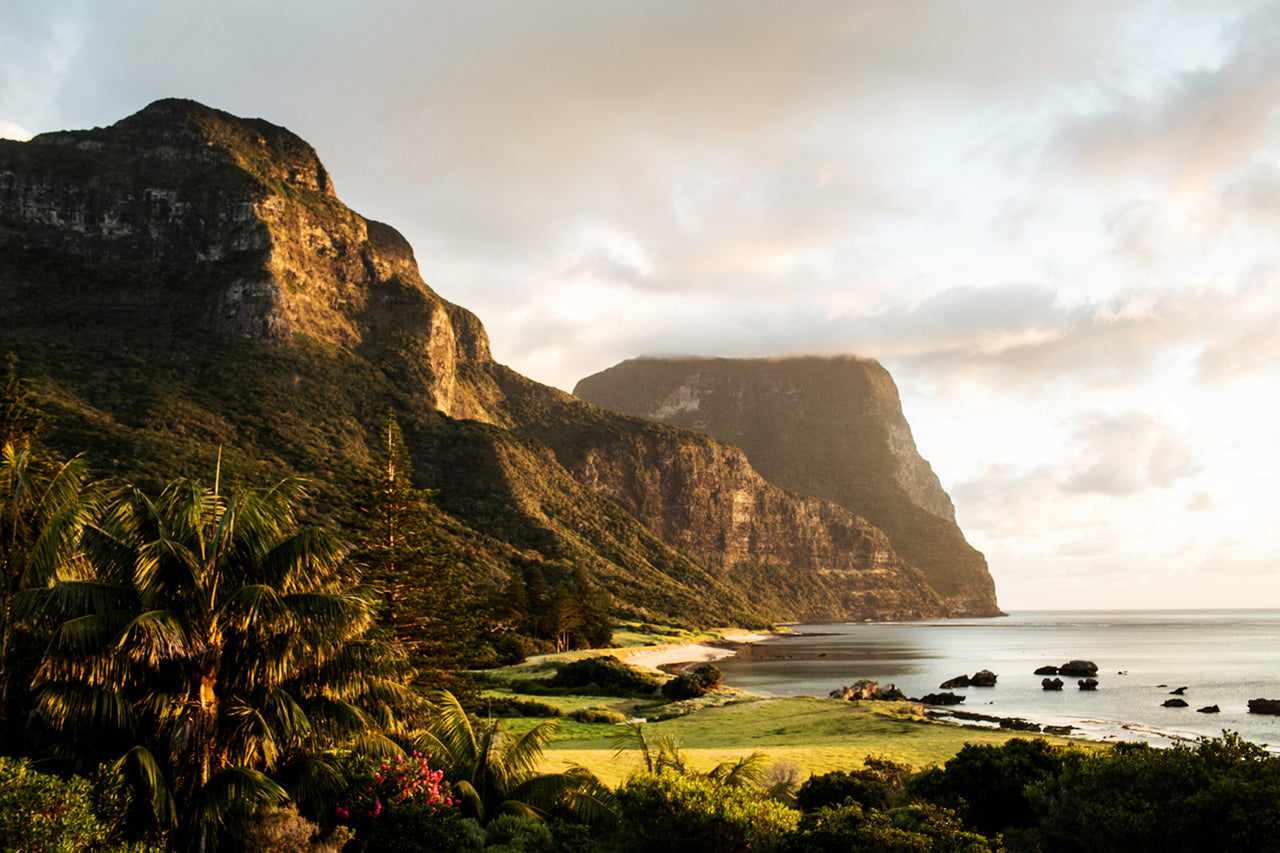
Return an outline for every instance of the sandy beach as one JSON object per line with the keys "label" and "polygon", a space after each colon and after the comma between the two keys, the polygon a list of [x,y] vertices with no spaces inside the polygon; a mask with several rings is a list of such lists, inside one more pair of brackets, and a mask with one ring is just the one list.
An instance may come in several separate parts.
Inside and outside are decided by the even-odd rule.
{"label": "sandy beach", "polygon": [[693,664],[712,662],[734,656],[742,647],[778,636],[771,633],[727,633],[718,639],[701,643],[679,643],[623,650],[616,654],[629,664],[646,669],[669,672]]}

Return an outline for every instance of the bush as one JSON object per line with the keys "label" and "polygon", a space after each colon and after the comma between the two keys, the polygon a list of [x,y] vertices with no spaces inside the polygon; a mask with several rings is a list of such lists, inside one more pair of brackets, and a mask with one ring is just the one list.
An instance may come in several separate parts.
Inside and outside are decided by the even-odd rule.
{"label": "bush", "polygon": [[485,828],[485,849],[497,853],[521,853],[528,851],[540,850],[552,842],[552,833],[546,825],[534,818],[505,813],[490,821]]}
{"label": "bush", "polygon": [[701,777],[687,777],[671,771],[640,773],[631,778],[616,791],[622,817],[618,833],[622,850],[695,850],[699,853],[732,853],[743,850],[763,851],[776,849],[796,825],[800,815],[778,803],[742,788],[731,787],[714,780]]}
{"label": "bush", "polygon": [[66,779],[33,771],[26,760],[0,756],[0,849],[8,853],[76,853],[104,843],[107,833],[92,809],[92,785],[86,780],[77,776]]}
{"label": "bush", "polygon": [[587,708],[572,712],[569,717],[578,722],[587,723],[618,724],[627,722],[627,717],[619,712],[607,709]]}
{"label": "bush", "polygon": [[1036,816],[1025,792],[1027,786],[1057,776],[1064,767],[1064,752],[1041,738],[1029,739],[1011,739],[999,746],[968,744],[942,767],[923,771],[911,780],[907,788],[912,795],[944,807],[957,809],[971,825],[989,836],[1012,828],[1029,828],[1036,824]]}
{"label": "bush", "polygon": [[563,712],[558,708],[552,705],[538,701],[505,696],[491,697],[480,697],[481,714],[504,717],[526,717],[551,718],[564,716]]}
{"label": "bush", "polygon": [[905,781],[911,774],[910,768],[886,759],[869,756],[865,759],[865,768],[849,772],[837,771],[811,776],[800,788],[796,795],[796,803],[804,812],[830,806],[837,806],[850,802],[883,811],[902,800],[905,790]]}
{"label": "bush", "polygon": [[952,812],[929,805],[916,805],[893,810],[887,813],[850,803],[840,807],[824,807],[806,814],[800,819],[798,828],[784,847],[786,853],[848,853],[852,851],[875,851],[879,853],[991,853],[990,841],[982,836],[965,830]]}
{"label": "bush", "polygon": [[679,675],[662,685],[661,692],[667,697],[677,701],[701,697],[719,685],[722,675],[721,671],[712,664],[703,664],[690,673],[683,673]]}
{"label": "bush", "polygon": [[659,685],[658,679],[649,674],[628,666],[613,656],[596,656],[576,661],[560,666],[555,676],[546,681],[547,686],[555,688],[568,688],[586,692],[585,688],[592,688],[589,692],[595,695],[626,697],[651,695]]}

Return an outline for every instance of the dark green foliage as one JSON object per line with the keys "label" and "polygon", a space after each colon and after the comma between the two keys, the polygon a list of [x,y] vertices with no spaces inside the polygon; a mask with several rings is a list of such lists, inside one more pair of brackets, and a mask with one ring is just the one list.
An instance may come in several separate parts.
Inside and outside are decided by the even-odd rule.
{"label": "dark green foliage", "polygon": [[396,418],[388,416],[374,445],[375,470],[366,485],[360,500],[359,550],[353,557],[364,566],[364,580],[383,595],[382,619],[416,658],[415,662],[434,671],[469,664],[480,623],[478,605],[461,581],[463,567],[459,555],[443,541],[432,492],[414,487],[412,464]]}
{"label": "dark green foliage", "polygon": [[457,808],[438,811],[426,806],[408,806],[390,810],[380,818],[372,835],[364,848],[365,853],[421,853],[425,851],[478,851],[483,849],[484,832],[475,821],[464,817]]}
{"label": "dark green foliage", "polygon": [[829,806],[836,806],[851,802],[869,809],[884,810],[901,802],[905,793],[905,783],[911,772],[909,767],[886,759],[869,756],[864,760],[865,768],[852,771],[835,771],[810,777],[796,793],[796,805],[806,812]]}
{"label": "dark green foliage", "polygon": [[1194,748],[1179,745],[1169,749],[1155,749],[1142,744],[1120,744],[1115,749],[1073,756],[1060,774],[1029,789],[1030,800],[1040,818],[1040,828],[1046,850],[1060,852],[1099,850],[1099,832],[1105,832],[1105,848],[1110,851],[1210,851],[1223,850],[1280,851],[1280,759],[1230,733],[1220,739],[1203,740]]}
{"label": "dark green foliage", "polygon": [[966,831],[951,812],[931,805],[912,805],[886,813],[852,804],[825,808],[804,814],[797,829],[783,849],[788,853],[912,853],[990,853],[994,849],[990,841],[981,835]]}
{"label": "dark green foliage", "polygon": [[94,847],[105,840],[107,832],[93,812],[90,782],[74,776],[67,780],[33,771],[25,760],[0,757],[0,849],[8,853],[74,853]]}
{"label": "dark green foliage", "polygon": [[659,685],[658,680],[653,676],[625,664],[614,656],[606,655],[581,659],[561,666],[555,676],[545,682],[548,687],[576,690],[593,695],[628,697],[653,695]]}
{"label": "dark green foliage", "polygon": [[575,711],[569,714],[570,718],[578,722],[614,725],[626,722],[627,717],[619,712],[606,709],[587,708]]}
{"label": "dark green foliage", "polygon": [[538,701],[506,696],[482,696],[476,701],[474,710],[480,714],[501,717],[530,717],[547,718],[563,716],[563,712],[555,706]]}
{"label": "dark green foliage", "polygon": [[1011,827],[1032,827],[1037,820],[1025,792],[1027,786],[1056,776],[1064,767],[1064,752],[1040,738],[1032,739],[1011,739],[1001,746],[968,744],[941,768],[927,769],[912,779],[908,789],[912,795],[959,811],[970,825],[989,836]]}
{"label": "dark green foliage", "polygon": [[746,850],[766,851],[779,849],[799,818],[797,813],[746,788],[731,786],[710,778],[684,775],[669,770],[657,773],[643,772],[632,777],[618,789],[617,796],[622,812],[617,849],[623,851],[689,850],[701,853],[735,853]]}
{"label": "dark green foliage", "polygon": [[116,772],[138,782],[162,829],[176,828],[180,844],[202,845],[214,841],[228,823],[287,797],[287,792],[266,774],[354,739],[386,746],[386,734],[420,701],[402,685],[407,673],[403,652],[377,628],[368,591],[350,586],[344,546],[329,531],[298,526],[295,512],[303,487],[290,480],[270,490],[218,493],[189,481],[178,481],[153,500],[135,489],[123,489],[91,531],[89,577],[62,578],[39,595],[51,634],[36,678],[38,719],[58,753],[85,770],[109,760]]}
{"label": "dark green foliage", "polygon": [[676,701],[698,698],[709,692],[719,685],[722,677],[721,671],[713,665],[708,663],[700,666],[688,673],[682,673],[662,685],[661,691],[664,696]]}

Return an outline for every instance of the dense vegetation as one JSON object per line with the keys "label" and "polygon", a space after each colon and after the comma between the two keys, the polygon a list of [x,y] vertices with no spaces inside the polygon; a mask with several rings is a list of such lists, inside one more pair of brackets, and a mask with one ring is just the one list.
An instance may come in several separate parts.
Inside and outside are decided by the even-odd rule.
{"label": "dense vegetation", "polygon": [[[487,603],[456,592],[459,555],[440,543],[429,495],[412,487],[408,457],[394,419],[385,421],[378,472],[356,498],[364,521],[350,530],[355,550],[328,528],[300,522],[305,486],[288,478],[267,490],[175,480],[154,495],[133,485],[93,481],[80,460],[62,461],[43,441],[50,424],[11,365],[0,401],[0,554],[2,558],[0,849],[7,851],[368,851],[468,850],[627,853],[695,847],[707,851],[1011,851],[1280,850],[1280,758],[1233,735],[1161,751],[1136,743],[1090,750],[1033,740],[967,746],[944,764],[919,771],[871,756],[859,767],[800,780],[757,752],[698,772],[671,736],[652,738],[639,722],[616,729],[615,748],[641,757],[640,768],[612,789],[583,768],[544,773],[543,755],[559,719],[509,725],[464,681],[461,697],[424,688],[457,678],[455,668],[475,657]],[[605,654],[559,665],[529,689],[641,697],[655,708],[715,691],[720,673],[710,664],[663,683]],[[545,640],[557,646],[609,637],[609,624],[583,587],[565,601]],[[512,638],[537,621],[510,601],[536,601],[543,612],[555,598],[532,572],[506,592]],[[583,708],[575,725],[616,725],[620,715]],[[509,713],[559,715],[557,708],[509,698]],[[402,617],[407,600],[420,618]]]}

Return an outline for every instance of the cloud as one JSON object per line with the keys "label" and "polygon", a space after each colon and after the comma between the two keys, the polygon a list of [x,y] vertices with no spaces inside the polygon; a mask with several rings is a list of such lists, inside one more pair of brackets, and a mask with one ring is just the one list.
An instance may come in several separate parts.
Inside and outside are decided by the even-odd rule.
{"label": "cloud", "polygon": [[29,131],[14,122],[0,120],[0,139],[5,139],[23,141],[30,139],[33,134]]}
{"label": "cloud", "polygon": [[1075,448],[1070,464],[1072,472],[1062,485],[1066,492],[1097,493],[1113,497],[1129,496],[1151,489],[1164,489],[1199,472],[1201,468],[1198,449],[1194,440],[1187,432],[1162,421],[1151,413],[1130,411],[1116,414],[1092,412],[1079,418],[1074,440]]}

